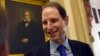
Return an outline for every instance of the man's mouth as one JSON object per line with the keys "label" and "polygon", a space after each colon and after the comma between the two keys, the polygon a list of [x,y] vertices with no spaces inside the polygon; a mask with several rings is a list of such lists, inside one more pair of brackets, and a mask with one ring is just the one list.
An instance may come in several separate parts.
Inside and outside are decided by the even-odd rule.
{"label": "man's mouth", "polygon": [[47,32],[50,37],[54,37],[56,33],[56,31],[51,31]]}

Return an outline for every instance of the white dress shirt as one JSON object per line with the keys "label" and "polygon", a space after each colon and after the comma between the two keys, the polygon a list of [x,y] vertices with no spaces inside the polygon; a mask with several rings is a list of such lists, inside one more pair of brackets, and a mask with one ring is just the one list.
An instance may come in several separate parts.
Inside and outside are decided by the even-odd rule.
{"label": "white dress shirt", "polygon": [[[57,49],[60,44],[58,44],[50,40],[50,56],[60,56],[60,54],[57,50]],[[73,56],[73,54],[70,46],[67,38],[66,39],[63,44],[66,48],[65,50],[67,54],[67,56]]]}

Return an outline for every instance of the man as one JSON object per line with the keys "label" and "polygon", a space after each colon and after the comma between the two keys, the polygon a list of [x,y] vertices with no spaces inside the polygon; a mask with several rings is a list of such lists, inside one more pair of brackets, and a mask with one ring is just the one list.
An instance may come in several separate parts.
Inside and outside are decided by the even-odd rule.
{"label": "man", "polygon": [[31,14],[29,10],[27,9],[26,8],[23,12],[23,21],[20,22],[17,27],[15,31],[14,36],[11,40],[10,42],[11,46],[10,44],[11,53],[25,53],[26,52],[33,47],[40,44],[44,42],[44,38],[42,38],[43,36],[42,30],[40,26],[36,23],[34,22],[31,16]]}
{"label": "man", "polygon": [[66,14],[65,10],[62,6],[55,2],[51,2],[47,4],[43,7],[42,16],[42,24],[45,35],[49,37],[49,41],[41,45],[36,47],[37,48],[34,48],[31,50],[26,54],[24,55],[27,56],[93,56],[93,54],[88,44],[87,44],[80,42],[72,40],[70,40],[68,39],[66,33],[65,35],[66,29],[66,27],[68,23],[68,18]]}

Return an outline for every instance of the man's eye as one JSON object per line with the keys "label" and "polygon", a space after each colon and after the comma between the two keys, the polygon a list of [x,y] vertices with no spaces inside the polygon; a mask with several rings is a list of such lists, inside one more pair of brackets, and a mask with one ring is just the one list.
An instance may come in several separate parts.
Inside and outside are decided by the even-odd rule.
{"label": "man's eye", "polygon": [[47,23],[47,21],[44,21],[41,23],[46,25]]}
{"label": "man's eye", "polygon": [[52,19],[51,22],[54,23],[58,20],[55,19]]}

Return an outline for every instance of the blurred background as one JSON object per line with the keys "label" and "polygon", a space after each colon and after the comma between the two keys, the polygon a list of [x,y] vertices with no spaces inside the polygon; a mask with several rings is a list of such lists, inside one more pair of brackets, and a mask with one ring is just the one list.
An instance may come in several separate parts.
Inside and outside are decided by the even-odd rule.
{"label": "blurred background", "polygon": [[[57,2],[63,6],[66,10],[67,13],[69,17],[69,20],[66,34],[67,34],[70,39],[81,41],[86,43],[90,45],[95,55],[96,56],[100,56],[100,27],[100,3],[99,5],[100,1],[98,0],[0,0],[0,4],[2,7],[6,12],[8,16],[9,28],[8,27],[9,33],[8,31],[9,35],[3,42],[0,42],[4,44],[0,45],[0,51],[4,52],[1,54],[3,54],[7,53],[6,54],[5,56],[24,56],[24,53],[34,46],[42,43],[43,42],[47,41],[48,39],[48,37],[43,38],[44,36],[41,25],[41,14],[42,6],[47,3],[50,2]],[[27,9],[31,11],[32,18],[34,22],[38,25],[38,30],[34,29],[34,33],[35,32],[39,33],[39,36],[33,34],[34,37],[40,37],[42,38],[37,38],[36,41],[31,41],[35,38],[29,38],[29,37],[25,35],[26,36],[22,35],[25,37],[18,37],[14,36],[17,34],[14,34],[17,27],[18,23],[23,20],[22,13],[24,9]],[[35,42],[37,41],[41,43],[39,43]],[[35,25],[34,27],[36,27]],[[35,44],[32,44],[33,43]],[[4,47],[1,47],[2,46]]]}

